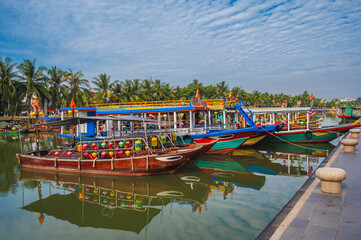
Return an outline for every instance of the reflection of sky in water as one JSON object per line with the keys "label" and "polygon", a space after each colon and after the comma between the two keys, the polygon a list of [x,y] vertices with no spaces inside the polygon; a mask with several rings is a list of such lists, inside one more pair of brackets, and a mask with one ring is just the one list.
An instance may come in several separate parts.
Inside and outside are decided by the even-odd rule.
{"label": "reflection of sky in water", "polygon": [[[272,151],[261,149],[251,152],[252,156],[242,155],[241,151],[236,155],[203,157],[198,160],[205,161],[199,176],[203,179],[207,178],[206,183],[200,182],[186,185],[192,192],[203,191],[207,201],[199,206],[180,199],[174,201],[163,206],[155,206],[162,211],[150,221],[149,225],[143,228],[138,236],[135,232],[105,229],[101,228],[81,227],[45,214],[44,222],[41,228],[38,219],[39,215],[29,211],[22,210],[22,181],[17,181],[18,177],[15,154],[19,149],[18,140],[12,140],[0,146],[4,150],[0,154],[0,158],[10,160],[0,163],[1,190],[3,190],[0,196],[0,225],[1,239],[98,239],[239,239],[254,239],[268,224],[297,191],[307,179],[307,173],[311,166],[314,171],[324,158],[302,153],[292,154],[277,151],[277,147]],[[38,201],[38,192],[36,183],[29,181],[23,181],[26,186],[24,193],[24,206]],[[68,190],[53,188],[43,181],[41,190],[43,200],[53,194],[71,194]],[[222,167],[227,166],[227,170],[237,169],[240,179],[228,179]],[[192,176],[196,172],[185,170],[175,177],[180,181],[180,176]],[[34,147],[35,138],[25,139],[26,148]],[[52,145],[46,137],[40,140],[42,146],[51,147]],[[212,161],[221,161],[227,160],[226,164],[218,163],[212,170]],[[6,190],[5,183],[11,184],[13,190]],[[206,172],[208,166],[211,171],[219,171],[215,173]],[[233,190],[224,194],[226,188]],[[79,209],[77,214],[81,215],[81,209]],[[205,164],[208,160],[210,167]],[[287,173],[290,168],[292,174]],[[176,182],[168,184],[181,184]]]}

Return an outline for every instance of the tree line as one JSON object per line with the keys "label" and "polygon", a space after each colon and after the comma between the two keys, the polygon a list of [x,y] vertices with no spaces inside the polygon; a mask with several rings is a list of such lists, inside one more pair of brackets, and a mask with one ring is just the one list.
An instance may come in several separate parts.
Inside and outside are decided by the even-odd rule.
{"label": "tree line", "polygon": [[[287,104],[290,107],[298,105],[306,106],[310,106],[310,94],[306,91],[300,94],[294,96],[281,93],[277,94],[256,91],[248,92],[238,86],[231,88],[224,80],[214,85],[205,85],[196,79],[185,87],[173,86],[158,79],[127,79],[123,81],[116,80],[112,81],[110,76],[105,73],[100,74],[91,81],[84,78],[84,74],[80,71],[75,71],[71,69],[66,70],[62,70],[53,65],[49,70],[43,66],[36,66],[36,60],[25,59],[21,64],[13,63],[9,57],[0,58],[0,114],[5,115],[11,115],[20,114],[25,111],[32,112],[31,98],[35,96],[43,109],[46,104],[51,109],[56,110],[62,107],[69,106],[72,97],[78,107],[95,104],[118,102],[133,102],[152,101],[175,100],[187,100],[194,98],[198,88],[201,99],[242,99],[247,105],[266,106],[279,106]],[[337,98],[330,101],[323,100],[320,98],[315,98],[313,104],[317,107],[329,107],[338,105],[340,102]],[[361,97],[355,101],[347,104],[352,105],[361,105]],[[91,82],[94,87],[89,86]]]}

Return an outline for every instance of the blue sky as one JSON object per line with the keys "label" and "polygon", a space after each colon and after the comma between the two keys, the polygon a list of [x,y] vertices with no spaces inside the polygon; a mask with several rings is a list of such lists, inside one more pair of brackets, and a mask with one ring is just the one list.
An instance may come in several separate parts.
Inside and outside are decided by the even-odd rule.
{"label": "blue sky", "polygon": [[80,0],[72,1],[60,0],[0,0],[0,57],[8,56],[18,63],[27,58],[31,59],[36,58],[38,63],[48,67],[55,65],[63,69],[81,70],[89,80],[101,73],[107,73],[115,80],[146,78],[160,79],[173,85],[184,86],[196,78],[205,84],[214,84],[225,80],[230,87],[241,86],[247,91],[259,90],[263,92],[297,94],[305,90],[312,92],[318,97],[329,99],[336,97],[361,97],[361,0],[337,1],[318,0],[300,1],[284,1],[280,0],[266,1],[249,0],[233,1],[184,0],[150,1],[124,0],[120,1]]}

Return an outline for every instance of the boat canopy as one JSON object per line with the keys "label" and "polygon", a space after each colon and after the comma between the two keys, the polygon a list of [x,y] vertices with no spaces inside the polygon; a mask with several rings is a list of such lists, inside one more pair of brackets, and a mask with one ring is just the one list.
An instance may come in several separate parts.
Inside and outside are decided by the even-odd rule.
{"label": "boat canopy", "polygon": [[68,126],[82,124],[95,121],[103,121],[107,120],[118,121],[142,122],[153,123],[157,123],[157,121],[140,117],[132,116],[96,116],[94,117],[76,117],[63,120],[57,121],[41,124],[36,124],[39,126]]}

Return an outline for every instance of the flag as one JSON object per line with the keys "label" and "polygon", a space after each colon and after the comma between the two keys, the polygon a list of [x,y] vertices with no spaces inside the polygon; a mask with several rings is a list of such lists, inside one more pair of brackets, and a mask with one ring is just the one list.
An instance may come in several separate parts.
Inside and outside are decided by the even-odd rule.
{"label": "flag", "polygon": [[311,101],[315,98],[312,92],[311,95],[309,99]]}
{"label": "flag", "polygon": [[197,88],[197,90],[196,94],[195,99],[199,99],[199,88]]}
{"label": "flag", "polygon": [[75,109],[76,107],[75,103],[73,99],[73,97],[70,104],[70,108]]}
{"label": "flag", "polygon": [[33,104],[33,107],[36,109],[40,108],[39,107],[39,105],[37,100],[35,97],[35,100]]}
{"label": "flag", "polygon": [[234,99],[232,97],[232,94],[230,90],[228,98],[230,99]]}

